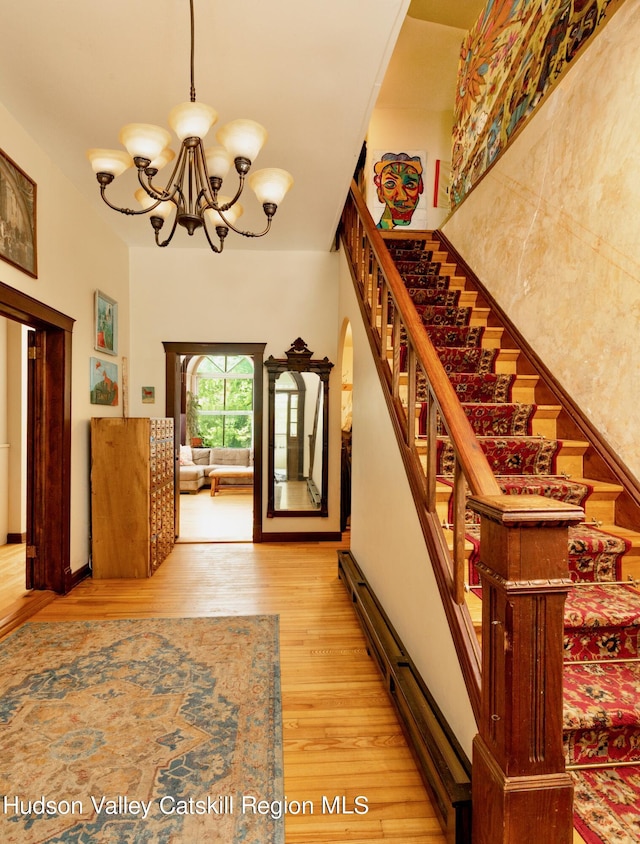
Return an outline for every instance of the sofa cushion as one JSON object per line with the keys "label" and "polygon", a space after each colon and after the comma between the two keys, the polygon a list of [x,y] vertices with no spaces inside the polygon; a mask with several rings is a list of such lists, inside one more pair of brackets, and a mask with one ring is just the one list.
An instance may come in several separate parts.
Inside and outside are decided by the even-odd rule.
{"label": "sofa cushion", "polygon": [[180,466],[180,482],[193,481],[200,479],[204,479],[205,472],[202,466],[190,465],[192,466]]}
{"label": "sofa cushion", "polygon": [[205,448],[194,447],[192,450],[192,457],[194,464],[202,466],[206,466],[210,465],[211,459],[211,449]]}
{"label": "sofa cushion", "polygon": [[251,449],[247,448],[211,448],[211,463],[214,465],[249,466],[251,462]]}

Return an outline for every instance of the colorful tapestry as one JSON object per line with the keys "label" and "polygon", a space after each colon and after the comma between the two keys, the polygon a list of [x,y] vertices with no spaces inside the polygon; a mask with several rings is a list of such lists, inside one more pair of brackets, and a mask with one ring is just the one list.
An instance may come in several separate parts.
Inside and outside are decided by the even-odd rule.
{"label": "colorful tapestry", "polygon": [[[180,618],[40,623],[27,623],[3,641],[0,651],[0,839],[4,844],[148,842],[158,843],[219,841],[228,844],[280,844],[284,841],[281,716],[277,615],[222,618]],[[260,811],[260,801],[266,801],[267,811]]]}
{"label": "colorful tapestry", "polygon": [[456,92],[453,137],[451,202],[456,206],[507,146],[516,131],[537,107],[542,99],[571,65],[577,54],[592,38],[598,29],[622,4],[623,0],[489,0],[475,27],[467,33],[462,45]]}

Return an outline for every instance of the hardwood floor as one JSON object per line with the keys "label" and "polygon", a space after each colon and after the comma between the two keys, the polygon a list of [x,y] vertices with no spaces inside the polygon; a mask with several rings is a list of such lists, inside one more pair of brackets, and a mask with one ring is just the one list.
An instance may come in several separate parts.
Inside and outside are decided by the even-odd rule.
{"label": "hardwood floor", "polygon": [[6,606],[26,594],[25,582],[26,544],[9,544],[0,546],[0,607]]}
{"label": "hardwood floor", "polygon": [[347,594],[337,575],[337,548],[346,546],[328,543],[256,545],[249,543],[207,544],[179,544],[153,577],[147,580],[86,580],[68,595],[56,598],[32,619],[38,621],[156,616],[186,616],[272,613],[280,615],[285,787],[288,800],[312,800],[319,808],[322,797],[344,796],[346,808],[353,809],[353,799],[360,794],[368,799],[368,814],[322,814],[318,807],[313,815],[286,815],[286,844],[324,844],[347,841],[357,844],[385,841],[405,844],[446,844],[444,837],[373,660],[367,654],[366,645]]}
{"label": "hardwood floor", "polygon": [[231,489],[225,488],[215,496],[211,496],[209,487],[204,487],[195,494],[180,494],[180,542],[189,542],[200,541],[207,542],[252,541],[253,527],[253,493],[251,489]]}

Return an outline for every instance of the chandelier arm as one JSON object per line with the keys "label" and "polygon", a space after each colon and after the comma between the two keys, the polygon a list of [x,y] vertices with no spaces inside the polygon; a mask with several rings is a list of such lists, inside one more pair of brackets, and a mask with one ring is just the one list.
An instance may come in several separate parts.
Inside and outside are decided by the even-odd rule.
{"label": "chandelier arm", "polygon": [[239,183],[237,191],[234,197],[227,203],[220,206],[214,206],[217,211],[223,210],[227,210],[235,204],[239,199],[242,194],[244,188],[245,178],[244,174],[239,174]]}
{"label": "chandelier arm", "polygon": [[100,194],[104,202],[112,209],[129,216],[136,216],[146,214],[149,209],[136,210],[128,208],[122,208],[115,205],[107,199],[105,191],[107,186],[101,184],[100,189]]}
{"label": "chandelier arm", "polygon": [[174,235],[177,226],[178,220],[178,214],[176,210],[171,230],[167,238],[162,242],[159,241],[159,237],[160,227],[156,228],[154,225],[155,237],[155,241],[157,246],[161,247],[165,247],[169,245]]}
{"label": "chandelier arm", "polygon": [[223,212],[218,209],[216,210],[227,227],[236,233],[244,237],[257,238],[265,235],[270,231],[273,215],[273,214],[268,215],[267,225],[262,232],[255,232],[244,231],[237,228],[225,218]]}

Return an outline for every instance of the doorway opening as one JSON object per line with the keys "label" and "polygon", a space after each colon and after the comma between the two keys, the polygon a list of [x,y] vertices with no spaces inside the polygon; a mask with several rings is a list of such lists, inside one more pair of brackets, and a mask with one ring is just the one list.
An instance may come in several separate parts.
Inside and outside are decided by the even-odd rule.
{"label": "doorway opening", "polygon": [[[1,415],[3,427],[2,438],[4,467],[0,465],[0,475],[9,495],[18,495],[17,509],[24,510],[24,521],[7,510],[6,535],[0,537],[0,545],[21,564],[25,593],[31,591],[66,593],[86,572],[70,573],[70,475],[71,453],[71,337],[74,320],[34,299],[0,282],[0,317],[5,317],[5,339],[10,336],[11,351],[3,356],[3,375],[9,376],[9,368],[19,367],[18,386],[12,387],[11,406],[8,401]],[[6,619],[11,606],[2,601],[0,619]],[[15,464],[10,476],[8,463],[15,458]],[[15,396],[27,395],[14,403]]]}
{"label": "doorway opening", "polygon": [[[260,542],[262,538],[262,421],[264,344],[212,343],[167,343],[165,345],[167,381],[167,416],[174,418],[176,449],[176,541],[180,543],[249,541]],[[215,477],[210,477],[210,472],[215,470]]]}

